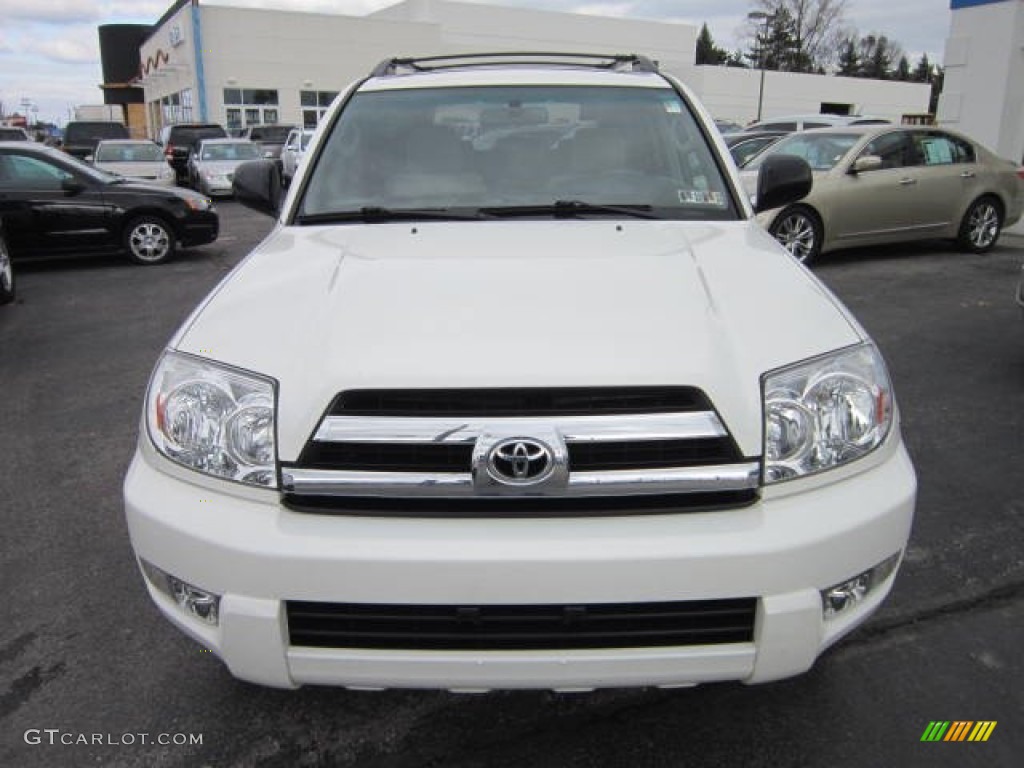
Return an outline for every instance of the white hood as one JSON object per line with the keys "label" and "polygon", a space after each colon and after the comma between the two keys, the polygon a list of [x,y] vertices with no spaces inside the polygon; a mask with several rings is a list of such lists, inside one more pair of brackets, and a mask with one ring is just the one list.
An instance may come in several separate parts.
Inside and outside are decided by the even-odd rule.
{"label": "white hood", "polygon": [[761,452],[760,377],[765,371],[858,342],[863,335],[828,292],[753,222],[706,223],[596,220],[514,221],[397,223],[279,228],[225,280],[173,342],[179,349],[274,377],[279,383],[279,453],[282,460],[294,460],[336,393],[346,389],[373,388],[695,385],[705,390],[747,456]]}

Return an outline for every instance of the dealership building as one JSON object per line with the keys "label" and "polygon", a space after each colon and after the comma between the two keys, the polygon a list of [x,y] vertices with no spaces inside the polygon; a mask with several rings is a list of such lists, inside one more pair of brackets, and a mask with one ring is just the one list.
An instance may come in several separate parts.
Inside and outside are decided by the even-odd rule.
{"label": "dealership building", "polygon": [[950,33],[945,46],[944,66],[945,78],[937,115],[938,123],[953,127],[969,135],[1002,156],[1024,164],[1024,0],[951,0],[952,17]]}
{"label": "dealership building", "polygon": [[131,84],[141,89],[143,107],[136,110],[135,132],[155,137],[164,124],[209,120],[233,129],[263,122],[315,126],[337,93],[386,58],[489,51],[542,51],[644,54],[687,83],[715,116],[746,124],[762,112],[764,117],[794,113],[845,112],[878,115],[899,121],[903,115],[927,112],[930,87],[920,84],[785,73],[695,65],[697,27],[690,24],[563,13],[444,0],[407,0],[363,16],[285,11],[217,5],[215,1],[179,0],[150,28],[139,46],[139,75]]}

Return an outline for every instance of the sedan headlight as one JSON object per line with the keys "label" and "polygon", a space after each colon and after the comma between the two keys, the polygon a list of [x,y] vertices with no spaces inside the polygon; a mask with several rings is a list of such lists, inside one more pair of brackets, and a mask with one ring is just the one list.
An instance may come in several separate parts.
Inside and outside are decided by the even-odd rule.
{"label": "sedan headlight", "polygon": [[882,443],[891,428],[893,416],[892,388],[881,356],[872,344],[862,344],[803,363],[768,373],[764,377],[764,480],[766,484],[802,477],[839,466],[864,456]]}
{"label": "sedan headlight", "polygon": [[155,368],[148,393],[146,410],[149,436],[158,451],[170,459],[191,469],[222,478],[272,489],[277,486],[275,384],[271,379],[199,358],[168,350]]}

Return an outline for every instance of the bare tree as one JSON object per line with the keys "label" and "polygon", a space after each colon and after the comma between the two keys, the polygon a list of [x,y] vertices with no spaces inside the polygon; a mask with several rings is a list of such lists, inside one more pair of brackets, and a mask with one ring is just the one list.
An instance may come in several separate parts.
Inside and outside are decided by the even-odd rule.
{"label": "bare tree", "polygon": [[[850,31],[847,27],[845,16],[848,0],[754,0],[755,8],[772,16],[788,18],[791,28],[791,36],[793,48],[783,68],[795,71],[811,72],[820,69],[831,69],[838,57],[843,41],[849,37]],[[749,30],[752,37],[762,31],[763,24],[751,22]]]}

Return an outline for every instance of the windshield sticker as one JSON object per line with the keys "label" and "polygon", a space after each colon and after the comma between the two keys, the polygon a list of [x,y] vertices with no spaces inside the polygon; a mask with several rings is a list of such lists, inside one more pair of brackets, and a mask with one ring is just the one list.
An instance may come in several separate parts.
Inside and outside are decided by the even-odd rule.
{"label": "windshield sticker", "polygon": [[680,114],[682,111],[681,104],[677,101],[672,100],[663,102],[666,113],[673,114]]}
{"label": "windshield sticker", "polygon": [[690,205],[703,205],[719,207],[724,206],[724,199],[722,194],[716,191],[700,190],[687,190],[679,189],[678,194],[680,203]]}

